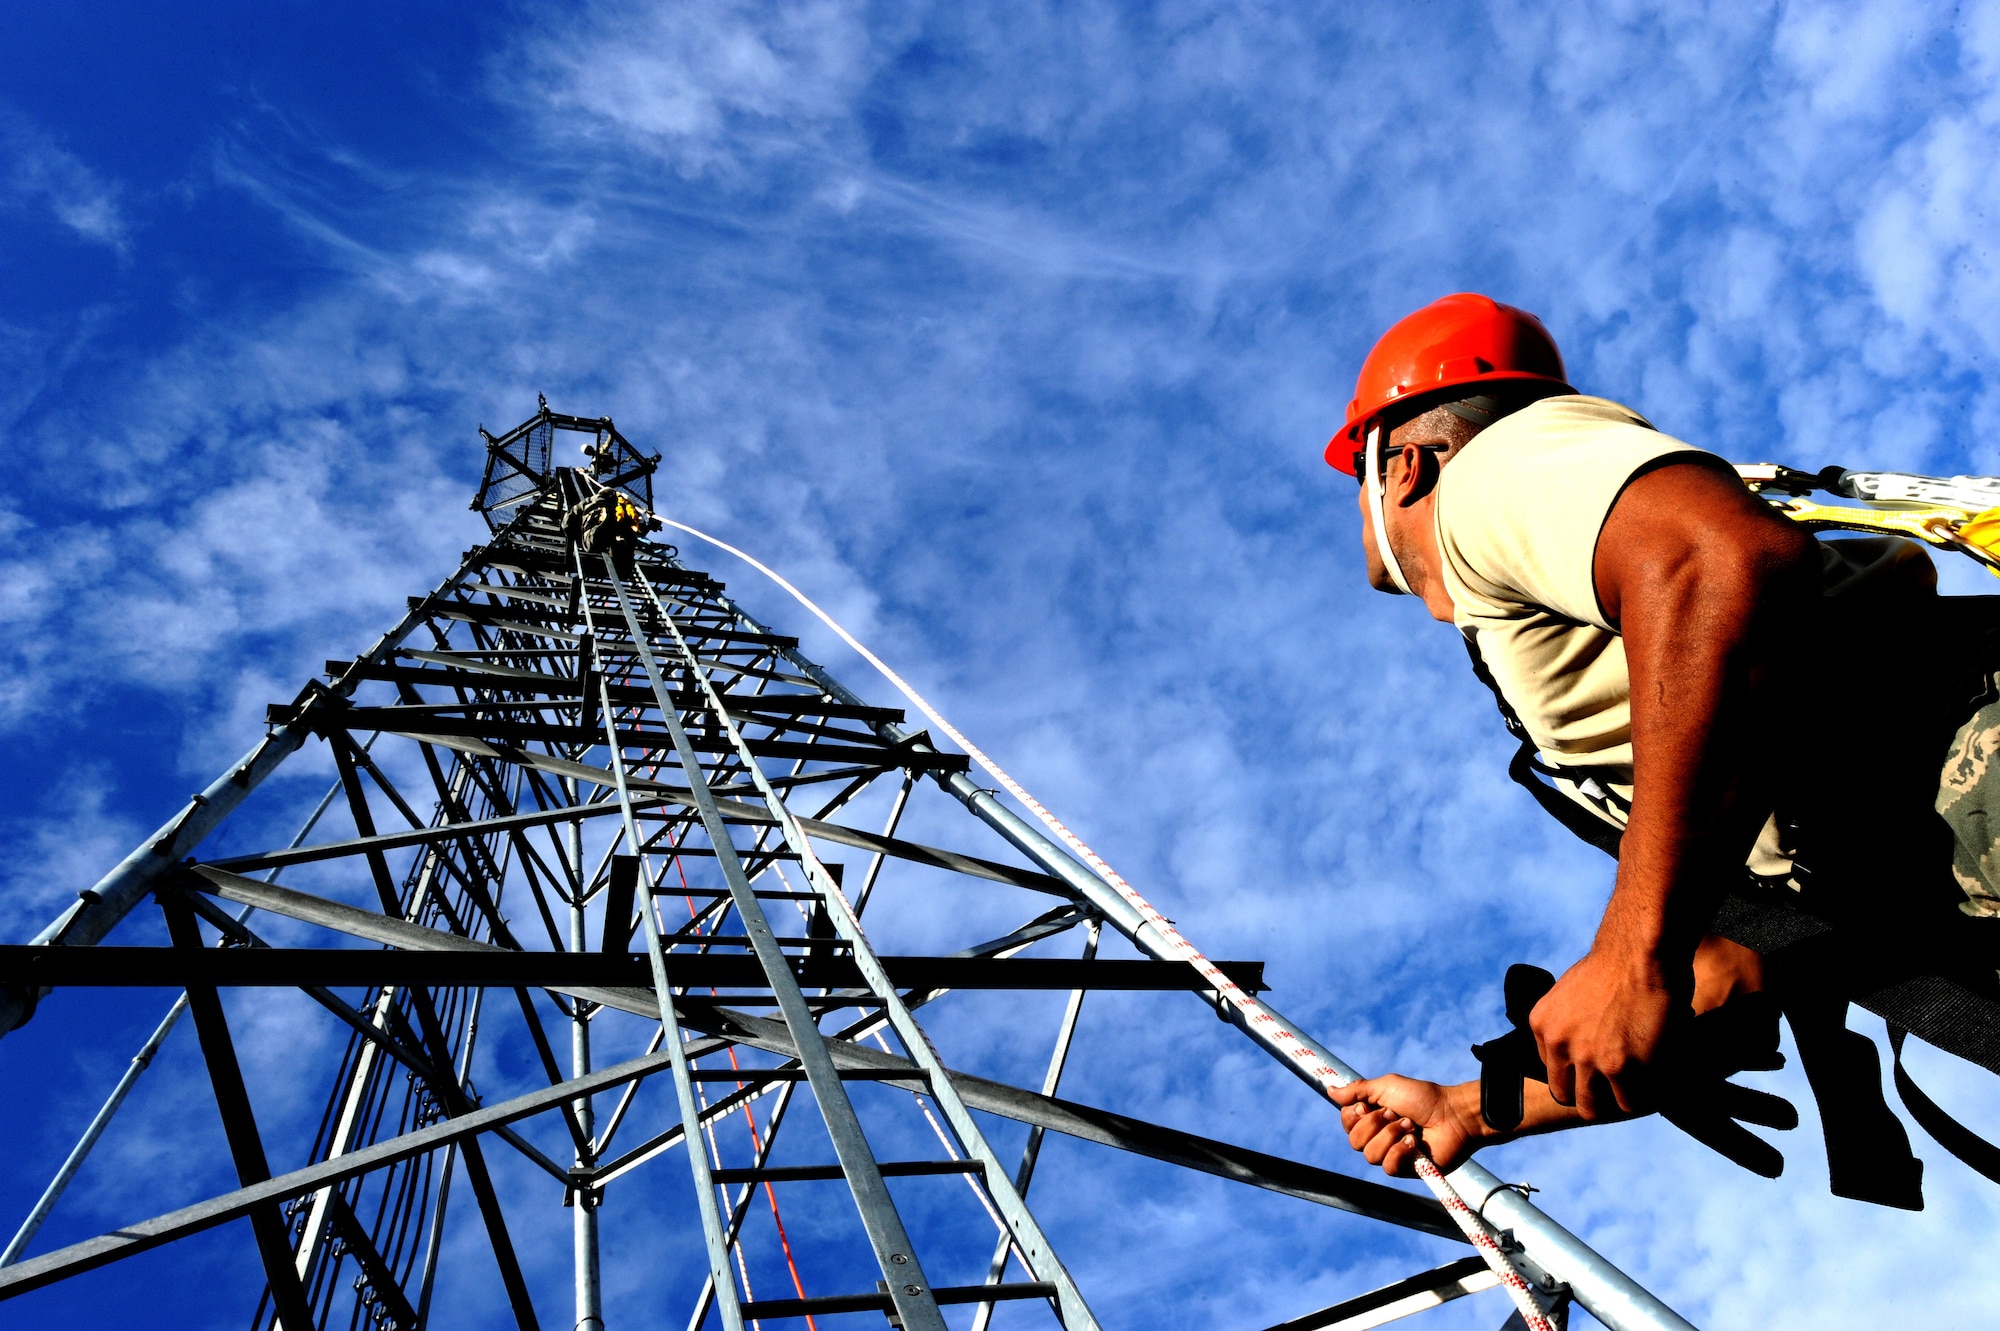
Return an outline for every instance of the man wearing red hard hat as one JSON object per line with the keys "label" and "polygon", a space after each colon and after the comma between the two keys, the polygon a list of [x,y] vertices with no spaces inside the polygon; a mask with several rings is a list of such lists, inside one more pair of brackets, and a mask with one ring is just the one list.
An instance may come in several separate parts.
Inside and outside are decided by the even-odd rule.
{"label": "man wearing red hard hat", "polygon": [[[1841,1094],[1821,1096],[1835,1191],[1897,1206],[1921,1206],[1920,1166],[1881,1097],[1873,1045],[1844,1029],[1846,1003],[1896,979],[1895,967],[1975,915],[1996,916],[1993,887],[1952,872],[1952,833],[1935,813],[1940,769],[1969,710],[1965,680],[1986,681],[1998,657],[1993,598],[1938,598],[1933,567],[1918,546],[1891,538],[1820,542],[1749,490],[1728,462],[1663,433],[1630,408],[1575,392],[1553,338],[1534,315],[1480,295],[1456,294],[1400,320],[1369,352],[1327,463],[1357,478],[1368,579],[1378,590],[1417,597],[1435,619],[1456,625],[1522,748],[1511,774],[1576,832],[1618,856],[1614,887],[1589,953],[1555,981],[1509,973],[1510,1037],[1479,1048],[1483,1078],[1454,1087],[1388,1075],[1335,1091],[1353,1146],[1395,1174],[1424,1148],[1447,1170],[1492,1141],[1656,1110],[1748,1168],[1775,1175],[1783,1160],[1732,1120],[1789,1128],[1797,1117],[1783,1101],[1724,1082],[1738,1070],[1776,1066],[1776,1019],[1782,1004],[1816,1091],[1844,1076]],[[1864,753],[1840,724],[1856,714],[1871,719]],[[1827,976],[1869,974],[1844,988]],[[1965,946],[1989,948],[1990,928]]]}

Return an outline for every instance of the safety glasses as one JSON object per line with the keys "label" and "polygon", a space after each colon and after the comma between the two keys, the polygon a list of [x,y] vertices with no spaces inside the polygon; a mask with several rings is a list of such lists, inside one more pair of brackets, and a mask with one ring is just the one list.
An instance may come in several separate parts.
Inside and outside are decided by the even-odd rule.
{"label": "safety glasses", "polygon": [[[1381,474],[1385,477],[1389,458],[1400,453],[1403,447],[1415,447],[1420,450],[1441,453],[1448,452],[1451,445],[1443,443],[1428,443],[1415,445],[1405,445],[1390,447],[1385,444],[1382,450],[1381,463]],[[1366,447],[1353,451],[1352,458],[1353,473],[1358,483],[1365,484],[1367,479],[1366,464]]]}

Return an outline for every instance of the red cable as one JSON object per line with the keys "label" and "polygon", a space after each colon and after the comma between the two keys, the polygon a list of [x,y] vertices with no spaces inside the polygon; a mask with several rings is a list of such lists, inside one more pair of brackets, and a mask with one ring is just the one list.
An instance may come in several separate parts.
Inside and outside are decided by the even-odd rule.
{"label": "red cable", "polygon": [[[767,1179],[763,1185],[786,1262],[798,1296],[802,1300],[806,1299],[801,1277],[796,1264],[771,1183]],[[687,894],[684,898],[692,920],[697,918],[690,887],[680,858],[677,854],[673,861]],[[747,1125],[753,1139],[753,1156],[762,1144],[756,1127],[752,1105],[746,1102],[743,1107]],[[741,1070],[733,1047],[725,1049],[733,1070]],[[816,1322],[811,1314],[807,1314],[805,1320],[810,1331],[817,1331]],[[717,989],[711,986],[711,996],[719,996]],[[740,1081],[736,1083],[738,1091],[744,1087]]]}

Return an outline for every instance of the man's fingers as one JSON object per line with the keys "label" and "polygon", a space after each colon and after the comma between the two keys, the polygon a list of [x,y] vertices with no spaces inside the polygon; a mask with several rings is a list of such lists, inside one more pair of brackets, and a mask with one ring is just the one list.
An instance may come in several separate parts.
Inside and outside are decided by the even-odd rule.
{"label": "man's fingers", "polygon": [[1580,1067],[1576,1070],[1577,1110],[1586,1121],[1609,1121],[1636,1114],[1633,1106],[1639,1099],[1639,1082],[1643,1075],[1643,1069],[1628,1063],[1621,1065],[1615,1077],[1611,1072],[1593,1067]]}
{"label": "man's fingers", "polygon": [[1644,1070],[1627,1067],[1616,1079],[1608,1079],[1612,1098],[1625,1116],[1636,1116],[1645,1112],[1649,1103],[1643,1088]]}
{"label": "man's fingers", "polygon": [[1407,1132],[1394,1138],[1381,1163],[1386,1173],[1392,1176],[1401,1176],[1413,1171],[1412,1159],[1417,1152],[1419,1143],[1416,1134]]}
{"label": "man's fingers", "polygon": [[1548,1084],[1551,1097],[1559,1104],[1570,1106],[1576,1104],[1576,1069],[1563,1054],[1544,1051],[1544,1059],[1548,1074]]}
{"label": "man's fingers", "polygon": [[1646,1091],[1646,1069],[1641,1065],[1625,1063],[1614,1073],[1584,1063],[1572,1069],[1576,1096],[1575,1107],[1584,1120],[1594,1122],[1641,1116],[1651,1110],[1651,1103]]}
{"label": "man's fingers", "polygon": [[1400,1161],[1408,1150],[1398,1153],[1398,1147],[1414,1140],[1414,1130],[1406,1120],[1392,1120],[1368,1142],[1362,1153],[1370,1164],[1381,1165],[1391,1173],[1396,1172],[1396,1164],[1391,1162],[1392,1153]]}
{"label": "man's fingers", "polygon": [[1349,1129],[1349,1144],[1359,1151],[1398,1119],[1391,1111],[1377,1108],[1358,1116]]}

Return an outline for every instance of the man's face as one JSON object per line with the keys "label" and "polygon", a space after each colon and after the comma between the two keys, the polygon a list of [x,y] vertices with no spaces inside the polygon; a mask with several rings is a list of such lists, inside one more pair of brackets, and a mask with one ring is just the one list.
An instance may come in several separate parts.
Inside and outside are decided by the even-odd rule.
{"label": "man's face", "polygon": [[[1390,547],[1395,550],[1407,576],[1414,570],[1419,554],[1414,548],[1406,550],[1412,521],[1428,521],[1428,506],[1420,504],[1430,490],[1422,475],[1444,465],[1443,458],[1455,444],[1450,431],[1457,420],[1442,409],[1435,409],[1387,430],[1381,444],[1384,496],[1383,515]],[[1362,538],[1369,585],[1380,591],[1397,594],[1400,590],[1389,573],[1376,541],[1385,537],[1375,532],[1365,483],[1359,487],[1357,502],[1362,518]]]}
{"label": "man's face", "polygon": [[1380,554],[1365,482],[1358,487],[1357,502],[1361,517],[1361,539],[1368,583],[1376,590],[1393,593],[1398,591]]}
{"label": "man's face", "polygon": [[[1418,438],[1421,432],[1414,429],[1418,421],[1398,426],[1387,433],[1380,446],[1384,460],[1384,521],[1392,529],[1387,539],[1395,541],[1395,528],[1403,515],[1395,499],[1399,481],[1406,472],[1406,460],[1400,451],[1405,444],[1429,442],[1428,438]],[[1374,589],[1391,594],[1401,594],[1401,590],[1390,575],[1377,543],[1383,537],[1375,531],[1365,480],[1358,487],[1357,502],[1361,516],[1361,532],[1368,582]],[[1401,546],[1391,546],[1401,553]]]}

